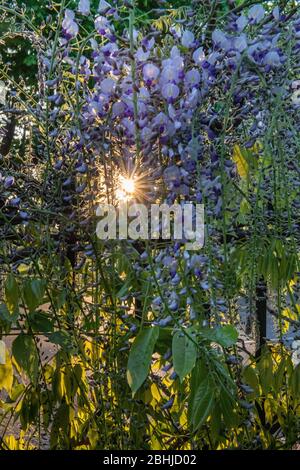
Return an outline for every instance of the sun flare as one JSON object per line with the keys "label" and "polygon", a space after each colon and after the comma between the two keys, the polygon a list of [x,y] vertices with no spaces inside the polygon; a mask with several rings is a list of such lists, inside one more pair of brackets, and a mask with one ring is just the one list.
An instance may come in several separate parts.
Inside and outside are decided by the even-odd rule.
{"label": "sun flare", "polygon": [[119,180],[119,184],[117,189],[116,192],[116,199],[120,201],[129,200],[133,198],[136,190],[136,186],[134,178],[127,177],[123,176],[120,176]]}
{"label": "sun flare", "polygon": [[133,178],[120,177],[120,189],[124,191],[125,193],[132,194],[135,192],[135,182]]}

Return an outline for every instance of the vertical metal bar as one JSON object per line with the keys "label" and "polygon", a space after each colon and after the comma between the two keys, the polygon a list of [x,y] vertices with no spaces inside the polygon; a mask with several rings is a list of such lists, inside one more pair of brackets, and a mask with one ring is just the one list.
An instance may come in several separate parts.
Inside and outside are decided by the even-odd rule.
{"label": "vertical metal bar", "polygon": [[256,348],[255,357],[257,358],[261,355],[262,349],[266,342],[267,326],[267,287],[265,281],[261,279],[258,281],[256,289],[256,324],[257,322],[256,329]]}

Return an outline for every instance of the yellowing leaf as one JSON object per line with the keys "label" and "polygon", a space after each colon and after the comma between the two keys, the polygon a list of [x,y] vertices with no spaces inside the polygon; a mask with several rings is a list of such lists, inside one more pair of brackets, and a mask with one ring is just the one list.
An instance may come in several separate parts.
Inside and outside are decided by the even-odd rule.
{"label": "yellowing leaf", "polygon": [[0,390],[4,389],[9,393],[11,392],[13,381],[13,370],[11,360],[9,355],[7,351],[6,354],[6,359],[5,364],[0,364]]}
{"label": "yellowing leaf", "polygon": [[296,307],[298,314],[292,309],[290,308],[286,308],[282,311],[281,315],[282,329],[283,334],[287,333],[288,332],[291,325],[291,322],[288,320],[297,321],[299,318],[300,311],[300,307],[297,303]]}
{"label": "yellowing leaf", "polygon": [[245,158],[239,145],[235,144],[233,150],[233,159],[236,164],[238,173],[241,178],[243,178],[247,177],[249,169],[249,166]]}

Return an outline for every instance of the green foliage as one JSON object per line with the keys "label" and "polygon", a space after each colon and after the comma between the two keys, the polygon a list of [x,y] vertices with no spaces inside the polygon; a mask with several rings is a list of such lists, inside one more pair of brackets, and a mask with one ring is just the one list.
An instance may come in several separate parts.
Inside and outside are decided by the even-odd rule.
{"label": "green foliage", "polygon": [[[0,333],[11,346],[7,347],[4,364],[0,364],[0,389],[6,391],[0,399],[0,424],[4,429],[7,418],[21,423],[20,440],[8,435],[0,437],[9,449],[26,448],[42,429],[49,434],[49,446],[53,449],[179,449],[289,449],[300,440],[300,366],[293,366],[290,353],[281,345],[266,350],[258,360],[246,353],[238,339],[236,299],[242,294],[252,292],[258,279],[264,279],[272,291],[280,292],[279,300],[291,290],[299,269],[298,255],[292,240],[285,240],[275,221],[263,218],[271,199],[259,187],[261,175],[270,175],[274,168],[282,175],[282,163],[273,161],[263,142],[255,148],[246,149],[237,143],[232,152],[227,144],[223,154],[237,164],[237,173],[234,187],[225,181],[228,206],[224,216],[224,258],[215,256],[210,240],[205,248],[212,282],[222,272],[230,315],[227,319],[217,301],[218,286],[206,290],[196,276],[186,290],[192,289],[195,294],[195,319],[190,319],[188,310],[181,300],[174,316],[175,328],[152,326],[156,316],[150,300],[160,294],[160,284],[152,282],[141,269],[138,276],[132,266],[140,257],[140,247],[114,246],[109,250],[86,230],[76,213],[68,212],[62,202],[60,185],[43,185],[49,167],[38,147],[44,145],[52,159],[48,123],[38,122],[37,144],[31,141],[25,119],[24,155],[19,137],[5,163],[17,175],[18,185],[25,173],[30,176],[25,202],[39,213],[41,196],[50,192],[49,207],[42,214],[42,223],[36,222],[35,216],[18,230],[11,224],[10,239],[1,240],[1,260],[4,280],[0,308]],[[37,56],[32,44],[18,34],[25,30],[19,18],[2,23],[1,55],[9,77],[19,83],[22,100],[30,87],[37,89]],[[164,32],[177,19],[184,17],[190,2],[176,1],[164,3],[138,0],[136,14],[141,30],[150,23]],[[52,39],[55,34],[57,7],[49,11],[43,0],[31,0],[26,3],[29,20]],[[289,309],[278,308],[281,334],[288,330],[289,320],[298,323],[300,307],[291,296]],[[243,234],[233,247],[225,245],[231,215],[237,208]],[[280,178],[276,194],[277,216],[286,210],[287,190]],[[83,267],[78,267],[77,248],[85,252],[87,246],[95,248],[93,256],[85,258]],[[228,2],[219,2],[216,24],[229,12]],[[16,244],[24,254],[11,250],[16,259],[12,266],[6,266],[7,252]],[[184,283],[188,264],[180,260],[178,270]],[[209,13],[207,8],[199,12],[201,22],[206,20]],[[27,99],[29,114],[35,97],[34,91]],[[52,198],[60,201],[59,209],[52,213]],[[74,105],[76,99],[65,89],[66,97]],[[81,235],[82,246],[76,243],[76,233]],[[85,212],[90,201],[80,201]],[[163,299],[163,308],[168,311],[168,299]],[[225,106],[217,96],[215,106]],[[67,114],[62,126],[67,125],[71,115]],[[127,27],[124,20],[116,28]],[[278,123],[284,116],[280,114],[276,118]],[[61,233],[63,223],[68,230]],[[249,227],[254,228],[247,239]],[[36,171],[39,179],[31,178]],[[1,205],[1,224],[4,218]],[[31,189],[38,185],[37,193]],[[96,9],[97,1],[91,6]]]}
{"label": "green foliage", "polygon": [[227,348],[234,345],[238,338],[238,333],[236,329],[231,325],[226,325],[224,326],[215,328],[215,329],[200,329],[201,334],[204,338],[217,343],[222,347]]}
{"label": "green foliage", "polygon": [[159,335],[159,330],[156,326],[151,328],[146,328],[142,329],[135,339],[130,351],[127,369],[127,376],[128,382],[133,394],[134,395],[146,379],[147,378],[150,365],[155,344]]}
{"label": "green foliage", "polygon": [[196,365],[193,371],[191,381],[191,392],[189,400],[188,416],[189,422],[194,433],[203,424],[210,414],[213,407],[215,397],[214,396],[215,389],[211,378],[210,377],[209,372],[203,360],[199,360]]}
{"label": "green foliage", "polygon": [[34,280],[27,280],[24,284],[24,298],[29,311],[33,311],[39,306],[42,304],[44,294],[45,290],[45,282],[41,280],[37,279],[32,279]]}
{"label": "green foliage", "polygon": [[195,365],[197,357],[197,345],[192,335],[193,335],[194,330],[191,328],[185,331],[186,335],[181,331],[176,331],[173,337],[172,348],[172,352],[175,372],[177,373],[181,381],[191,372]]}
{"label": "green foliage", "polygon": [[34,384],[37,382],[39,370],[39,358],[36,345],[34,339],[31,335],[22,333],[14,340],[12,347],[12,354],[18,366],[26,373],[30,380],[32,380]]}

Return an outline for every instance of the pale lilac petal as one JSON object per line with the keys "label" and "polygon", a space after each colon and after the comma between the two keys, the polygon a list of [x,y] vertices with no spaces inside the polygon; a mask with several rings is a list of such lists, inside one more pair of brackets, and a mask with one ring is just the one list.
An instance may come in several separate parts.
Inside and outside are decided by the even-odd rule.
{"label": "pale lilac petal", "polygon": [[143,75],[144,79],[148,82],[151,82],[157,79],[159,75],[160,71],[159,68],[152,63],[147,63],[143,68]]}
{"label": "pale lilac petal", "polygon": [[141,62],[148,60],[150,53],[151,52],[147,51],[145,52],[142,47],[139,47],[136,52],[135,56],[138,61]]}
{"label": "pale lilac petal", "polygon": [[212,40],[215,46],[219,47],[224,50],[227,50],[230,46],[230,42],[226,36],[221,30],[217,29],[213,31],[212,36]]}
{"label": "pale lilac petal", "polygon": [[200,47],[194,51],[193,56],[192,55],[194,62],[198,65],[200,65],[205,59],[205,55],[204,51],[202,47]]}
{"label": "pale lilac petal", "polygon": [[119,117],[124,115],[125,107],[124,103],[122,101],[118,101],[112,105],[112,113],[113,117]]}
{"label": "pale lilac petal", "polygon": [[239,52],[243,52],[248,46],[247,41],[247,36],[244,34],[242,34],[238,37],[234,38],[234,48],[238,50]]}
{"label": "pale lilac petal", "polygon": [[108,10],[111,9],[111,5],[107,2],[104,0],[100,0],[100,2],[98,8],[98,12],[100,13],[104,13]]}
{"label": "pale lilac petal", "polygon": [[267,53],[264,59],[264,64],[273,67],[277,67],[281,65],[280,57],[278,53],[275,51],[271,51]]}
{"label": "pale lilac petal", "polygon": [[174,82],[178,81],[179,77],[178,76],[178,68],[175,67],[171,65],[167,65],[169,66],[164,67],[161,74],[161,80],[165,82]]}
{"label": "pale lilac petal", "polygon": [[256,24],[260,22],[264,17],[265,13],[264,7],[260,4],[259,4],[251,7],[248,12],[248,16],[249,20]]}
{"label": "pale lilac petal", "polygon": [[100,87],[102,92],[106,94],[110,94],[114,91],[116,86],[116,82],[112,79],[108,78],[105,78],[101,83]]}
{"label": "pale lilac petal", "polygon": [[194,39],[194,34],[190,31],[189,30],[185,30],[183,33],[181,40],[181,44],[185,47],[187,48],[191,48],[193,46],[195,38]]}
{"label": "pale lilac petal", "polygon": [[178,86],[172,83],[168,83],[164,85],[162,89],[162,95],[165,99],[170,100],[175,100],[179,95],[179,90]]}
{"label": "pale lilac petal", "polygon": [[236,26],[237,24],[238,31],[243,31],[246,26],[247,26],[248,22],[247,18],[245,17],[247,16],[241,15],[236,21]]}
{"label": "pale lilac petal", "polygon": [[194,68],[193,68],[186,73],[185,79],[184,81],[186,86],[191,87],[196,86],[199,84],[200,80],[200,74],[198,70]]}
{"label": "pale lilac petal", "polygon": [[105,17],[101,16],[98,16],[95,20],[95,28],[100,35],[104,35],[110,32],[110,26],[108,21]]}
{"label": "pale lilac petal", "polygon": [[76,37],[79,31],[79,28],[77,24],[74,19],[75,19],[75,15],[74,11],[67,9],[66,8],[64,19],[62,23],[62,29],[66,39],[72,39]]}
{"label": "pale lilac petal", "polygon": [[278,6],[277,6],[273,9],[272,14],[273,16],[276,21],[278,21],[280,18],[280,11]]}
{"label": "pale lilac petal", "polygon": [[90,0],[79,0],[78,8],[78,12],[85,16],[89,15],[90,11]]}

